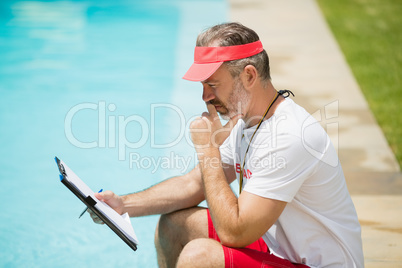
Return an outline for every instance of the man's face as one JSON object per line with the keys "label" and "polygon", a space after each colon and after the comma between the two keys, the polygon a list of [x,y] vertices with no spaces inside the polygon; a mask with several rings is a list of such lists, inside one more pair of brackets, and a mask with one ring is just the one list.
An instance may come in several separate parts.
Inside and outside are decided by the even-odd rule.
{"label": "man's face", "polygon": [[208,102],[214,105],[218,113],[225,119],[229,119],[238,114],[244,114],[247,109],[249,102],[250,97],[248,92],[245,89],[240,79],[233,79],[231,75],[227,69],[225,65],[222,65],[213,75],[206,80],[202,82],[203,86],[203,100],[208,103]]}

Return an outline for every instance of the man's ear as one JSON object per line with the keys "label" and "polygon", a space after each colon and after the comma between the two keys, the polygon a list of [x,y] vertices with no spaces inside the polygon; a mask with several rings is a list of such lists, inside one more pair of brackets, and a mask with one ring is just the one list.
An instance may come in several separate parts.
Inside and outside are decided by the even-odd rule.
{"label": "man's ear", "polygon": [[256,69],[253,65],[247,65],[244,69],[242,73],[242,80],[244,87],[248,88],[252,88],[256,83],[258,77],[258,73]]}

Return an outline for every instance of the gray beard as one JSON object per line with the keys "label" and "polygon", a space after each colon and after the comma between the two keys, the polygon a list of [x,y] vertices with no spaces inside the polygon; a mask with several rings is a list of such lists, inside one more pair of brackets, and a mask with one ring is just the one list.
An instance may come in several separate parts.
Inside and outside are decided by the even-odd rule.
{"label": "gray beard", "polygon": [[248,106],[250,99],[250,95],[245,89],[241,81],[237,78],[234,82],[234,88],[228,99],[227,106],[227,112],[223,114],[221,112],[221,117],[226,120],[228,120],[233,117],[239,114],[243,114],[243,112]]}

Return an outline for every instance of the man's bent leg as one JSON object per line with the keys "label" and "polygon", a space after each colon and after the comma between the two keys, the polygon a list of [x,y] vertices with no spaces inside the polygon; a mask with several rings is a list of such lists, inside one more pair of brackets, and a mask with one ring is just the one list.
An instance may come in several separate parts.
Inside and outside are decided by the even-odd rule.
{"label": "man's bent leg", "polygon": [[200,238],[208,238],[208,218],[206,209],[198,207],[193,207],[195,208],[186,209],[174,212],[161,216],[155,234],[155,244],[157,252],[159,267],[175,267],[178,258],[184,247],[191,241]]}
{"label": "man's bent leg", "polygon": [[203,268],[209,267],[220,268],[225,268],[225,257],[224,252],[222,246],[218,241],[208,238],[199,238],[191,241],[185,246],[180,255],[177,264],[177,268],[183,268],[187,267],[198,268],[204,267]]}

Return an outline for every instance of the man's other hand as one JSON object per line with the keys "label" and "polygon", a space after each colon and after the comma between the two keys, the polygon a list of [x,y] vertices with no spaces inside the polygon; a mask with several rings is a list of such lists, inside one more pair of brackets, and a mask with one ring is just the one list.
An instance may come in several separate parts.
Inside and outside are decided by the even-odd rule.
{"label": "man's other hand", "polygon": [[212,104],[206,103],[208,111],[203,113],[202,116],[194,120],[190,125],[191,138],[196,149],[201,149],[211,147],[219,147],[226,139],[237,122],[243,116],[240,114],[236,115],[231,118],[224,127],[222,124],[215,108]]}

